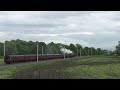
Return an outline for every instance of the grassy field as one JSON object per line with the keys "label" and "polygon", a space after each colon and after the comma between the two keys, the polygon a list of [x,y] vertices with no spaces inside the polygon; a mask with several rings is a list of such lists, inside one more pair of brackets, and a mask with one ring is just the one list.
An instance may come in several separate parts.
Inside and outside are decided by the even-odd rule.
{"label": "grassy field", "polygon": [[0,64],[4,64],[4,63],[3,59],[0,59]]}
{"label": "grassy field", "polygon": [[[31,62],[16,64],[7,65],[3,66],[0,66],[0,79],[120,79],[120,58],[116,57],[107,57],[103,56],[99,57],[95,56],[96,57],[85,57],[81,58],[77,57],[69,59],[62,60],[62,59],[57,60],[53,60],[38,62]],[[0,60],[1,65],[3,62],[3,60]]]}

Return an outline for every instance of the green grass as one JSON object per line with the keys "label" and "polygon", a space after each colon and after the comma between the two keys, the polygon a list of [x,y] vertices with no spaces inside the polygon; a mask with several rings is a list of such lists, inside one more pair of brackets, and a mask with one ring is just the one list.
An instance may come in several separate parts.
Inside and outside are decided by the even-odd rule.
{"label": "green grass", "polygon": [[0,64],[4,64],[4,60],[2,59],[0,59]]}
{"label": "green grass", "polygon": [[[21,63],[17,64],[12,65],[14,64],[10,65],[2,66],[0,68],[0,79],[10,79],[10,75],[11,77],[12,75],[13,74],[20,71],[27,70],[35,68],[40,68],[45,67],[52,64],[52,65],[56,64],[59,60],[53,60],[49,61],[45,61],[39,62],[38,63],[36,62]],[[3,62],[1,59],[1,64],[3,64]]]}
{"label": "green grass", "polygon": [[[80,65],[71,67],[68,67],[63,71],[66,72],[72,75],[73,77],[71,78],[78,79],[120,79],[120,59],[115,57],[95,57],[93,58],[87,58],[82,60],[78,60],[75,62],[80,63],[81,63],[84,65]],[[87,66],[86,64],[87,62]]]}
{"label": "green grass", "polygon": [[[116,57],[108,57],[104,56],[100,57],[94,56],[96,57],[84,57],[80,58],[78,57],[62,60],[64,59],[46,61],[38,62],[30,62],[17,64],[13,64],[4,66],[0,66],[0,79],[20,78],[29,79],[27,78],[33,79],[31,78],[50,79],[58,79],[56,78],[65,79],[99,79],[117,79],[119,78],[120,80],[120,58]],[[0,60],[1,65],[3,62],[3,60]]]}
{"label": "green grass", "polygon": [[69,67],[64,70],[66,72],[72,75],[73,77],[71,78],[78,79],[120,79],[120,64],[110,64],[106,65],[102,65],[96,66],[98,65],[92,66],[86,66],[88,65],[83,66],[79,66]]}

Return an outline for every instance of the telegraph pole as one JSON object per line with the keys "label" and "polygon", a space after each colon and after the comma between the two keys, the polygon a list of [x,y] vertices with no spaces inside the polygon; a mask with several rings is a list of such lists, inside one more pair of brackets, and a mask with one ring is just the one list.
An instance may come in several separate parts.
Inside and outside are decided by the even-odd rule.
{"label": "telegraph pole", "polygon": [[80,49],[80,58],[81,56],[81,47]]}
{"label": "telegraph pole", "polygon": [[101,56],[102,54],[102,49],[101,51]]}
{"label": "telegraph pole", "polygon": [[43,54],[43,45],[42,47],[42,56]]}
{"label": "telegraph pole", "polygon": [[91,49],[91,57],[92,55],[92,47]]}
{"label": "telegraph pole", "polygon": [[97,51],[97,56],[98,54],[98,49]]}
{"label": "telegraph pole", "polygon": [[89,47],[88,49],[88,57],[89,55]]}
{"label": "telegraph pole", "polygon": [[78,46],[77,48],[77,57],[78,55]]}
{"label": "telegraph pole", "polygon": [[37,63],[38,61],[38,41],[37,43]]}
{"label": "telegraph pole", "polygon": [[4,58],[5,56],[5,41],[4,43]]}
{"label": "telegraph pole", "polygon": [[[64,60],[65,58],[65,44],[64,46]],[[65,43],[66,45],[66,40]]]}

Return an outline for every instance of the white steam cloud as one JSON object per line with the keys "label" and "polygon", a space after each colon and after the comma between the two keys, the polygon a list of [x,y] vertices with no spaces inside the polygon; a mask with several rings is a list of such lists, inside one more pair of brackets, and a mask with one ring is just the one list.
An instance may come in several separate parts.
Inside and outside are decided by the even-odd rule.
{"label": "white steam cloud", "polygon": [[[70,54],[72,54],[72,51],[71,50],[65,49],[65,53]],[[61,52],[64,52],[64,48],[61,48]]]}

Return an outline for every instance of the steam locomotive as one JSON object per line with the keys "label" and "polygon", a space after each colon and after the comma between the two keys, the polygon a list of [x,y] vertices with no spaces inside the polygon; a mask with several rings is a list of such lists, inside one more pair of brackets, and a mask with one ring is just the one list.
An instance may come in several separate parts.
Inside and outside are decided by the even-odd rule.
{"label": "steam locomotive", "polygon": [[[7,64],[15,63],[22,62],[35,61],[37,61],[37,55],[6,55],[4,58],[4,62]],[[64,58],[64,55],[62,54],[45,54],[41,55],[38,55],[38,59],[39,61],[46,60],[57,59],[59,59],[62,58],[60,59]],[[66,58],[71,58],[75,56],[72,54],[65,54],[65,59]]]}

